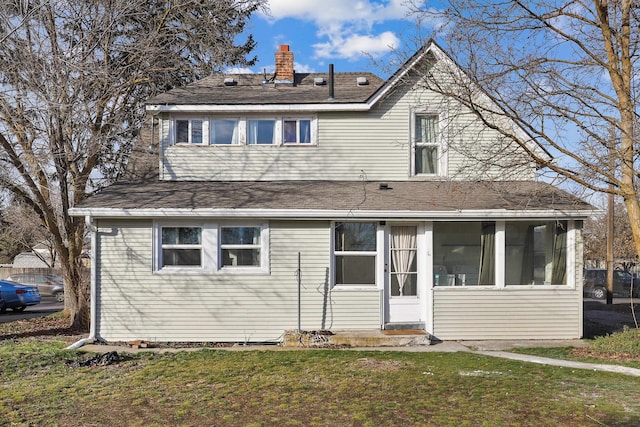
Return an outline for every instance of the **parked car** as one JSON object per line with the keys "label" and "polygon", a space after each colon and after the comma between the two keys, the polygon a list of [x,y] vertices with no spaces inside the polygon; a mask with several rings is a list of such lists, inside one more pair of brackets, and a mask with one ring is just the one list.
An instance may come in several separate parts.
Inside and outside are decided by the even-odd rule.
{"label": "parked car", "polygon": [[36,305],[40,303],[41,297],[37,287],[24,285],[14,282],[6,280],[0,280],[0,292],[5,303],[5,306],[2,310],[2,312],[9,308],[15,311],[23,311],[28,306]]}
{"label": "parked car", "polygon": [[2,296],[2,294],[0,291],[0,312],[2,312],[6,311],[6,304]]}
{"label": "parked car", "polygon": [[64,289],[63,276],[52,274],[17,273],[10,276],[6,279],[11,281],[26,285],[36,286],[42,296],[53,296],[57,302],[62,303],[64,302]]}
{"label": "parked car", "polygon": [[[583,277],[583,295],[597,299],[605,299],[607,294],[607,269],[585,269]],[[636,297],[640,296],[640,279],[636,278],[629,272],[622,270],[614,270],[613,295],[620,297],[630,297],[630,293],[633,285],[633,296]]]}

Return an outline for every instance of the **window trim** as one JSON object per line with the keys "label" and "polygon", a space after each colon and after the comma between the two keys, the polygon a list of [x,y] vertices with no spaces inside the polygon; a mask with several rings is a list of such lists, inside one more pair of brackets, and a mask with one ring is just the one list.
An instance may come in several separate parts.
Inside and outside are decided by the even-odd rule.
{"label": "window trim", "polygon": [[[447,140],[446,128],[444,125],[447,119],[446,112],[423,106],[417,107],[411,109],[410,124],[410,176],[421,178],[439,178],[448,176],[448,157],[444,142]],[[416,142],[416,130],[417,118],[420,116],[432,116],[437,117],[438,123],[438,140],[436,143]],[[434,174],[424,173],[418,173],[416,170],[416,147],[432,147],[434,146],[437,148],[437,164],[438,172]]]}
{"label": "window trim", "polygon": [[[162,220],[153,222],[152,229],[152,274],[169,275],[177,274],[184,275],[228,275],[239,274],[248,275],[257,274],[261,275],[270,274],[269,222],[246,222],[228,221],[212,222],[177,220]],[[260,241],[260,263],[260,267],[251,266],[229,267],[221,267],[221,237],[220,230],[225,227],[257,227],[261,228]],[[201,227],[201,266],[171,266],[161,267],[162,255],[162,229],[168,227]]]}

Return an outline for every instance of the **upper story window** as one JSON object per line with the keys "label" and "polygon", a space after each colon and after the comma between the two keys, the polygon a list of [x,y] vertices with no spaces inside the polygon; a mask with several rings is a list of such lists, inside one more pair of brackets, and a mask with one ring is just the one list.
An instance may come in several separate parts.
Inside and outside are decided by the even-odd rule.
{"label": "upper story window", "polygon": [[210,144],[215,145],[220,145],[239,144],[239,138],[238,119],[212,119],[210,123]]}
{"label": "upper story window", "polygon": [[203,120],[199,119],[180,119],[175,121],[175,137],[176,143],[203,144]]}
{"label": "upper story window", "polygon": [[306,144],[311,143],[311,119],[285,119],[283,122],[283,142],[286,144]]}
{"label": "upper story window", "polygon": [[317,144],[317,117],[287,117],[251,116],[249,117],[206,117],[202,118],[175,117],[172,122],[172,144],[225,145],[311,145]]}
{"label": "upper story window", "polygon": [[276,133],[275,129],[276,125],[276,120],[272,119],[249,119],[247,122],[247,143],[251,145],[256,144],[276,144],[276,138],[275,140]]}
{"label": "upper story window", "polygon": [[440,115],[432,113],[416,113],[414,119],[412,154],[412,170],[414,175],[433,175],[437,176],[444,175],[445,170],[444,154],[442,151],[442,138],[440,126]]}

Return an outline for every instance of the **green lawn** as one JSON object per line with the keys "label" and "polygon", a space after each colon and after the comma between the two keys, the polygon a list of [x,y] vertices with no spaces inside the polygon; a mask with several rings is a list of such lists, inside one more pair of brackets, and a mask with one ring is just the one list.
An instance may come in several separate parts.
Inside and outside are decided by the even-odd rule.
{"label": "green lawn", "polygon": [[204,350],[171,354],[142,354],[109,366],[76,368],[65,362],[87,359],[90,355],[63,350],[63,342],[24,339],[0,341],[0,424],[38,426],[148,426],[152,425],[221,426],[520,426],[640,426],[640,378],[623,375],[529,364],[466,353],[363,352],[344,350],[281,350],[247,351]]}

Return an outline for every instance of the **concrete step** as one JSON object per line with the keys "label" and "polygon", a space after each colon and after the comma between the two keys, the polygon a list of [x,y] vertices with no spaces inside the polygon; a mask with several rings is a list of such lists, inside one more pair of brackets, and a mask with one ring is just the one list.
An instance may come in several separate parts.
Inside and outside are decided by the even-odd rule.
{"label": "concrete step", "polygon": [[422,346],[431,344],[431,336],[425,330],[397,330],[352,330],[330,331],[305,331],[291,330],[285,331],[282,347],[312,347],[319,348],[323,347],[327,348],[336,347],[391,347]]}

